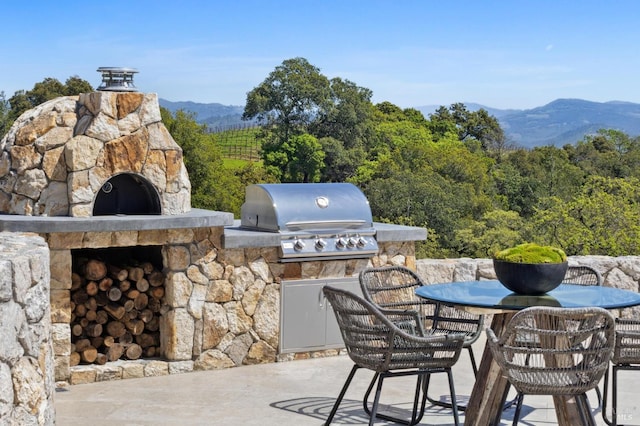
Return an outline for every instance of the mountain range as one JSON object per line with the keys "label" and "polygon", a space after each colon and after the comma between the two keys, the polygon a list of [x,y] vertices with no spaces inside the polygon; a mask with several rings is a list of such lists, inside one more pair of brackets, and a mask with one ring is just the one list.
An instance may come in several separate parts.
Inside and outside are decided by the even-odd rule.
{"label": "mountain range", "polygon": [[[582,140],[587,135],[594,134],[600,129],[613,129],[621,131],[632,137],[640,136],[640,104],[620,101],[595,102],[578,99],[557,99],[543,106],[530,109],[498,109],[474,103],[464,103],[468,110],[476,111],[482,108],[498,120],[510,143],[527,148],[550,145],[561,146]],[[236,125],[247,125],[241,118],[244,106],[234,106],[215,103],[174,102],[159,98],[160,105],[173,113],[181,109],[194,114],[195,121],[213,128],[223,128]],[[420,111],[427,117],[436,111],[439,105],[413,107]]]}

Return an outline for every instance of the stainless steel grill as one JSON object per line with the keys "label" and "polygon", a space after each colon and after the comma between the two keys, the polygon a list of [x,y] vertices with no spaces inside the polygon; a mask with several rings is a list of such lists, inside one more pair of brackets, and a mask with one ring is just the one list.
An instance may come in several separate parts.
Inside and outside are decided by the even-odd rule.
{"label": "stainless steel grill", "polygon": [[356,186],[347,183],[258,184],[247,187],[245,201],[241,209],[241,228],[269,232],[278,232],[281,236],[281,261],[288,261],[336,258],[356,258],[371,257],[377,253],[378,249],[369,203],[365,196]]}

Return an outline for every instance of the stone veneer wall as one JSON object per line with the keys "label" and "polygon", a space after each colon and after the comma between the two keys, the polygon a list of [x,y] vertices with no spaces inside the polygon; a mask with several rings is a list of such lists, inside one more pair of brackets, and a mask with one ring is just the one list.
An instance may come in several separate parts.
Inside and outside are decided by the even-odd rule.
{"label": "stone veneer wall", "polygon": [[[374,265],[405,265],[415,269],[414,242],[380,243],[380,253],[371,259],[279,263],[277,247],[236,249],[222,249],[221,239],[223,227],[145,231],[60,233],[44,235],[51,249],[51,298],[55,360],[55,376],[60,386],[98,381],[161,375],[232,367],[241,365],[282,361],[303,357],[337,354],[336,349],[309,354],[278,354],[280,310],[280,282],[287,279],[309,279],[331,277],[356,277],[363,268]],[[69,360],[71,335],[70,324],[71,249],[132,246],[137,245],[160,245],[167,274],[165,285],[165,304],[161,321],[161,343],[162,359],[110,362],[104,365],[82,365],[70,367]]]}
{"label": "stone veneer wall", "polygon": [[49,300],[49,258],[47,246],[41,238],[34,235],[7,233],[2,232],[0,238],[0,422],[4,425],[53,425],[55,421],[53,398],[55,390]]}
{"label": "stone veneer wall", "polygon": [[[162,321],[163,359],[111,362],[104,365],[83,365],[72,367],[63,364],[69,349],[69,313],[60,304],[68,299],[67,290],[58,288],[60,284],[54,273],[70,256],[67,249],[59,249],[58,244],[69,245],[70,236],[61,241],[52,233],[48,239],[51,248],[52,276],[52,311],[56,356],[56,379],[72,384],[182,373],[198,370],[208,370],[313,357],[337,355],[341,351],[333,349],[308,353],[278,354],[280,295],[280,284],[283,280],[343,277],[356,277],[362,269],[372,266],[403,265],[417,271],[426,283],[490,279],[495,279],[491,259],[415,259],[414,242],[384,242],[380,244],[380,253],[373,258],[332,261],[278,263],[277,248],[222,249],[220,243],[222,228],[204,228],[195,230],[145,231],[131,231],[127,233],[90,233],[75,235],[73,246],[89,248],[98,241],[111,246],[125,246],[137,242],[161,244],[165,264],[169,270],[166,287],[166,306]],[[587,256],[570,258],[570,264],[588,264],[597,268],[603,275],[605,285],[638,291],[640,276],[640,257],[622,257]],[[628,308],[616,314],[623,316],[640,315],[640,308]]]}

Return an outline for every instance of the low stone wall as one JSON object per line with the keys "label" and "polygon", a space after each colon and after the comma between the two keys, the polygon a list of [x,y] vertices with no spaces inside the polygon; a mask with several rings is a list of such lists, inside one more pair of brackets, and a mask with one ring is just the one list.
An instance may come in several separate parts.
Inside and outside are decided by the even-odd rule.
{"label": "low stone wall", "polygon": [[[479,259],[462,258],[458,259],[421,259],[416,261],[416,270],[419,276],[428,284],[443,282],[451,282],[496,279],[495,273],[491,259]],[[597,256],[571,256],[568,260],[570,265],[587,265],[593,267],[603,276],[603,286],[619,288],[637,292],[640,290],[640,256],[625,256],[619,257]],[[640,307],[634,307],[614,311],[614,315],[618,315],[623,317],[640,316]]]}
{"label": "low stone wall", "polygon": [[4,425],[53,425],[55,421],[53,398],[55,390],[49,297],[49,251],[43,239],[37,236],[2,232],[0,238],[0,423]]}

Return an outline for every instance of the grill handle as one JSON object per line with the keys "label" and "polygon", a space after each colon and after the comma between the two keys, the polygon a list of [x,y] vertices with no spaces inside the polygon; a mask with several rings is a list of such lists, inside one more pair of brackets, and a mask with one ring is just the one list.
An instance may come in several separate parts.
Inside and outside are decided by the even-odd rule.
{"label": "grill handle", "polygon": [[341,227],[345,228],[350,227],[361,227],[369,222],[362,220],[315,220],[313,221],[292,221],[284,223],[288,229],[294,228],[317,228],[318,226],[327,227],[329,226],[334,227]]}

